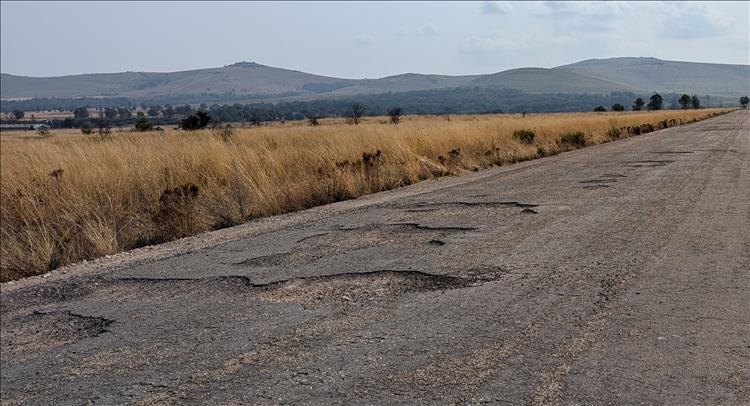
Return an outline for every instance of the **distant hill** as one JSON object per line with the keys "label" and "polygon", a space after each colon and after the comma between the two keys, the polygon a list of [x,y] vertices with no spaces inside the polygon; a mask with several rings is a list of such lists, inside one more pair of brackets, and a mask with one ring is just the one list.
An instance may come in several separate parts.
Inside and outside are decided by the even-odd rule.
{"label": "distant hill", "polygon": [[596,93],[603,94],[615,91],[627,91],[642,93],[654,91],[722,96],[738,96],[750,93],[750,66],[666,61],[653,58],[613,58],[598,60],[587,60],[550,69],[538,68],[514,69],[486,75],[462,76],[434,75],[411,73],[376,79],[347,79],[316,75],[298,71],[266,66],[251,62],[242,62],[223,67],[164,73],[132,72],[75,75],[56,77],[30,77],[5,74],[0,75],[0,96],[4,99],[43,97],[69,98],[84,97],[122,97],[139,100],[180,96],[241,98],[245,96],[258,99],[277,99],[287,97],[345,96],[431,90],[453,88],[507,88],[529,93]]}
{"label": "distant hill", "polygon": [[554,69],[587,76],[609,82],[615,85],[635,91],[654,91],[697,94],[707,94],[729,96],[736,96],[747,95],[750,90],[750,65],[716,64],[672,61],[662,60],[654,58],[611,58],[607,59],[592,59],[558,67]]}
{"label": "distant hill", "polygon": [[520,68],[478,77],[468,84],[472,86],[518,89],[527,93],[608,93],[614,91],[635,90],[626,86],[571,71],[559,69],[529,68]]}

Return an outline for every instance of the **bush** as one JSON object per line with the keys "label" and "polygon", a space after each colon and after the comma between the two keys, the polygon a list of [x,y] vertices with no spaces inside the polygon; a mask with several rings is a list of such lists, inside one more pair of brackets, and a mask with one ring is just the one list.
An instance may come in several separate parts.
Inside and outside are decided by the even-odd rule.
{"label": "bush", "polygon": [[614,111],[621,112],[625,110],[625,108],[622,104],[618,103],[617,103],[613,105],[612,106],[612,111]]}
{"label": "bush", "polygon": [[586,137],[584,133],[579,131],[574,133],[566,133],[560,136],[560,143],[578,148],[585,146],[587,142]]}
{"label": "bush", "polygon": [[211,119],[211,117],[206,113],[202,111],[199,111],[194,114],[190,115],[184,119],[181,124],[181,128],[184,130],[197,130],[202,129],[207,127]]}
{"label": "bush", "polygon": [[233,127],[229,124],[217,124],[212,130],[212,134],[220,138],[225,142],[229,142],[228,141],[235,136],[235,131]]}
{"label": "bush", "polygon": [[153,125],[149,119],[145,117],[139,117],[135,123],[134,127],[136,131],[143,132],[150,131],[153,129]]}
{"label": "bush", "polygon": [[92,134],[93,130],[93,126],[92,123],[87,121],[88,122],[84,122],[81,126],[81,132],[86,135],[88,135]]}
{"label": "bush", "polygon": [[308,118],[309,124],[313,126],[317,126],[320,125],[319,120],[319,118],[315,116]]}
{"label": "bush", "polygon": [[596,106],[593,111],[596,112],[606,112],[606,108],[602,106]]}
{"label": "bush", "polygon": [[523,129],[519,130],[515,130],[513,133],[513,137],[517,139],[521,142],[527,144],[532,144],[534,140],[535,136],[535,132],[532,130]]}
{"label": "bush", "polygon": [[541,157],[543,157],[547,155],[547,152],[545,148],[541,146],[540,145],[537,149],[537,155]]}
{"label": "bush", "polygon": [[37,128],[37,133],[40,137],[45,139],[50,137],[51,136],[50,129],[47,125],[42,125]]}
{"label": "bush", "polygon": [[619,139],[622,133],[623,132],[619,129],[621,128],[613,127],[607,131],[607,136],[612,139]]}
{"label": "bush", "polygon": [[402,109],[399,107],[394,107],[390,109],[389,108],[387,112],[390,118],[391,123],[396,124],[398,124],[402,115]]}

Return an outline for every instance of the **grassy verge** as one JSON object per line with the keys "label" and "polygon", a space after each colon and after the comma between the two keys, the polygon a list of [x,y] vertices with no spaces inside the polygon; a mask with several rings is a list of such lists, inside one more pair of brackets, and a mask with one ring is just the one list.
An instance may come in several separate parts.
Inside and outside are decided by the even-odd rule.
{"label": "grassy verge", "polygon": [[46,139],[3,137],[0,153],[1,282],[44,272],[66,264],[238,224],[249,219],[302,209],[414,183],[426,179],[520,161],[707,118],[724,112],[716,109],[621,113],[584,113],[529,115],[430,117],[407,117],[400,125],[390,125],[382,118],[372,118],[358,126],[329,121],[317,126],[298,123],[237,130],[227,140],[210,131],[116,134],[106,141],[75,135],[59,135]]}

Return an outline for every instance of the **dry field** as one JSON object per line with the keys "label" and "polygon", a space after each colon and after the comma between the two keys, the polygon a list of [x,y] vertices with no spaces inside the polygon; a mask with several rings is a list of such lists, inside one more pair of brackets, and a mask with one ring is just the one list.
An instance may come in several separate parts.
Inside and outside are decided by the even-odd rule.
{"label": "dry field", "polygon": [[[105,141],[71,132],[55,134],[49,139],[4,132],[0,138],[1,257],[0,280],[4,281],[40,273],[70,263],[237,224],[254,218],[287,212],[411,184],[421,180],[525,160],[582,146],[575,142],[594,144],[721,114],[722,109],[613,113],[585,113],[477,116],[407,117],[398,125],[388,124],[386,118],[369,118],[356,127],[336,120],[323,120],[319,127],[297,122],[236,130],[228,142],[210,131],[182,132],[169,129],[162,133],[115,133]],[[532,143],[525,143],[513,131],[527,128],[536,132]]]}

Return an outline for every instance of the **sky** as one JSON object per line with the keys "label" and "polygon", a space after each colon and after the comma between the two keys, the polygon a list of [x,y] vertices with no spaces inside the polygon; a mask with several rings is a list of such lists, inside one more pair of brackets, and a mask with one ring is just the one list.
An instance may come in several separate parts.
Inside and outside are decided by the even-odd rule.
{"label": "sky", "polygon": [[273,2],[209,2],[1,2],[0,7],[0,70],[4,73],[32,76],[54,76],[87,73],[133,71],[164,72],[221,66],[244,61],[337,77],[374,78],[410,72],[456,75],[490,73],[518,67],[553,67],[585,59],[624,56],[647,56],[673,60],[741,64],[750,64],[750,11],[748,2],[590,2]]}

